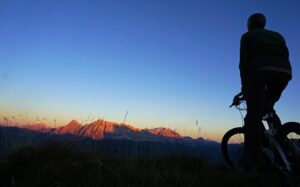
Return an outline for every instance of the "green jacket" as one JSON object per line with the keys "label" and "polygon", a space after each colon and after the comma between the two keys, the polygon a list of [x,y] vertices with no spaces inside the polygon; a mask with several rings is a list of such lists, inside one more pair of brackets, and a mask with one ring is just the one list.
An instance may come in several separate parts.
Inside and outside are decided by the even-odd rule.
{"label": "green jacket", "polygon": [[244,87],[251,78],[251,77],[255,76],[258,71],[265,71],[263,70],[283,72],[292,75],[292,70],[291,65],[289,59],[289,52],[284,39],[279,33],[264,29],[255,29],[255,30],[244,33],[241,38],[240,51],[240,64],[239,64],[242,87]]}

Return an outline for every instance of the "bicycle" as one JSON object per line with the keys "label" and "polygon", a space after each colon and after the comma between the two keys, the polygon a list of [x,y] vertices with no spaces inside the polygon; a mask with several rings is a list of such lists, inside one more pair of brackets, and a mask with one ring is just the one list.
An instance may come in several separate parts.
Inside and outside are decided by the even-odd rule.
{"label": "bicycle", "polygon": [[[295,173],[299,173],[300,169],[300,124],[297,122],[289,122],[285,123],[278,128],[274,128],[274,124],[267,122],[267,126],[264,122],[264,140],[261,145],[261,149],[263,156],[263,160],[267,165],[270,170],[275,171],[285,178],[283,184],[285,186],[294,186],[291,181],[289,176]],[[244,146],[244,134],[245,132],[243,127],[237,127],[232,129],[231,129],[225,133],[222,139],[221,146],[222,153],[224,158],[226,162],[230,167],[235,169],[238,171],[244,170],[240,166],[239,162],[245,151]],[[229,107],[235,106],[239,111],[242,117],[243,122],[243,115],[242,111],[248,110],[246,108],[241,106],[245,101],[241,93],[235,97],[233,102]],[[263,117],[263,121],[272,121],[273,116],[273,110],[268,110],[267,114]]]}

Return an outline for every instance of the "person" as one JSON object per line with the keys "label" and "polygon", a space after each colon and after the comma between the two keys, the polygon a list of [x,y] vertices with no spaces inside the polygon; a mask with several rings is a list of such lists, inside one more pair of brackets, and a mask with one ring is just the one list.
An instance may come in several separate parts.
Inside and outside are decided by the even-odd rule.
{"label": "person", "polygon": [[[240,61],[239,65],[241,82],[241,93],[236,95],[234,99],[241,96],[246,100],[247,108],[247,113],[244,120],[245,138],[245,153],[252,166],[259,166],[262,161],[262,153],[260,147],[262,143],[264,127],[262,121],[267,109],[267,106],[270,106],[273,113],[273,121],[268,121],[268,123],[273,123],[275,128],[281,125],[281,122],[274,109],[274,105],[280,98],[282,93],[292,78],[292,68],[289,59],[289,52],[284,37],[277,32],[265,29],[266,21],[266,17],[261,13],[255,13],[249,17],[247,24],[248,31],[242,35],[240,43]],[[271,103],[267,103],[270,99]],[[268,96],[269,100],[266,99]]]}

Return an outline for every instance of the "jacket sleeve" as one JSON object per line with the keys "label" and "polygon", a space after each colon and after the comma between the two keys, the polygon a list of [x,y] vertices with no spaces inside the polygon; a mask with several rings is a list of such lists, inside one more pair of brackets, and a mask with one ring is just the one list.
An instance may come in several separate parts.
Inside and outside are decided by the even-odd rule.
{"label": "jacket sleeve", "polygon": [[244,92],[246,87],[247,80],[248,66],[248,57],[247,40],[247,35],[243,34],[245,35],[242,35],[240,43],[240,64],[239,62],[240,75],[242,88],[242,92]]}
{"label": "jacket sleeve", "polygon": [[278,33],[280,38],[281,38],[282,44],[284,47],[285,53],[287,54],[285,54],[288,59],[289,57],[289,51],[287,47],[286,42],[284,38],[281,34]]}

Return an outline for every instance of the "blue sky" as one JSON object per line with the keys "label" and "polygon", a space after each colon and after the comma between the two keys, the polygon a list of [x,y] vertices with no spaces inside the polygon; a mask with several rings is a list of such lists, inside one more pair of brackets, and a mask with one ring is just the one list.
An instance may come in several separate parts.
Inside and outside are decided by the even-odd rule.
{"label": "blue sky", "polygon": [[35,120],[36,116],[48,118],[47,123],[53,125],[55,117],[58,124],[64,124],[73,119],[81,121],[100,117],[111,121],[122,122],[127,109],[129,111],[127,122],[141,128],[163,126],[176,129],[184,135],[200,136],[195,121],[198,120],[201,127],[201,136],[217,139],[228,129],[241,124],[241,119],[237,111],[228,108],[233,96],[240,90],[240,83],[238,66],[240,37],[246,30],[246,20],[254,12],[263,12],[268,19],[267,28],[282,33],[286,39],[290,52],[294,77],[276,107],[283,121],[299,121],[300,104],[298,94],[300,90],[299,71],[299,40],[300,26],[298,22],[300,3],[296,1],[267,1],[255,0],[251,1],[183,0],[154,0],[148,1],[130,0],[76,1],[72,0],[40,1],[9,1],[1,0],[0,5],[0,116],[25,115],[27,110],[30,120]]}

